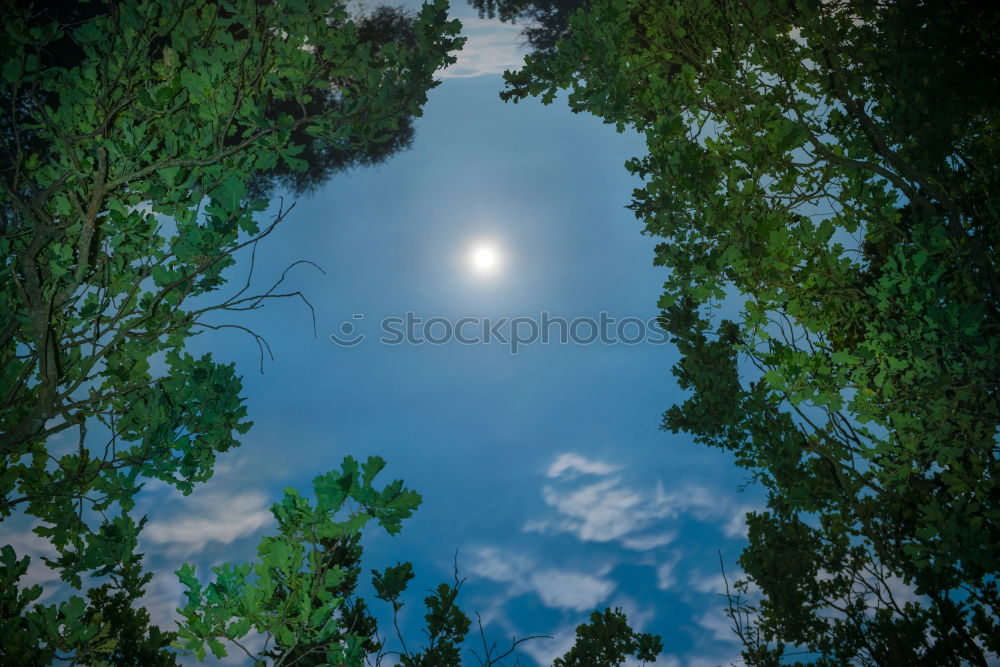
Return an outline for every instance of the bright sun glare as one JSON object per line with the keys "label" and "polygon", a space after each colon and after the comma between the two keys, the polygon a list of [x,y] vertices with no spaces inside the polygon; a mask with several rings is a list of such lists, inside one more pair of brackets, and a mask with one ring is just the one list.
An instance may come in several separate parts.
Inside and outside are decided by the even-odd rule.
{"label": "bright sun glare", "polygon": [[489,273],[495,270],[499,262],[499,256],[497,250],[491,246],[482,244],[473,248],[471,255],[471,263],[474,269],[479,273]]}

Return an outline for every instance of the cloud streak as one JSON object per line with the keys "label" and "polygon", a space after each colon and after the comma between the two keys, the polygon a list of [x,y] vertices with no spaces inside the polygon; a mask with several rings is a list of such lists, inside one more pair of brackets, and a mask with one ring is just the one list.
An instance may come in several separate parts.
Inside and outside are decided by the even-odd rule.
{"label": "cloud streak", "polygon": [[606,599],[617,585],[612,581],[589,575],[552,569],[539,572],[531,576],[531,585],[534,591],[546,606],[580,612],[591,610]]}
{"label": "cloud streak", "polygon": [[509,69],[518,69],[522,64],[525,50],[521,43],[519,26],[503,23],[495,19],[477,18],[462,18],[463,27],[462,34],[467,37],[466,44],[457,55],[457,62],[440,73],[440,78],[467,78],[490,74],[500,74]]}
{"label": "cloud streak", "polygon": [[[636,551],[650,551],[670,544],[676,537],[676,530],[664,523],[685,516],[716,525],[726,537],[737,539],[745,537],[745,513],[755,508],[748,504],[735,502],[730,496],[706,487],[689,484],[667,494],[661,482],[652,489],[635,488],[612,474],[621,470],[622,466],[590,459],[576,453],[566,453],[558,456],[548,468],[547,477],[555,481],[542,487],[542,496],[546,505],[554,510],[557,516],[530,520],[523,527],[526,532],[553,533],[571,533],[582,541],[595,542],[620,541],[626,548]],[[599,480],[573,484],[569,483],[583,474]]]}
{"label": "cloud streak", "polygon": [[28,556],[30,559],[28,569],[18,582],[18,586],[24,590],[35,585],[43,585],[43,591],[37,602],[43,602],[52,596],[59,588],[59,573],[46,565],[41,557],[55,559],[58,555],[57,551],[48,539],[42,537],[33,532],[33,528],[41,524],[34,522],[29,530],[7,533],[3,538],[2,543],[10,545],[14,550],[18,559]]}
{"label": "cloud streak", "polygon": [[188,557],[199,553],[211,544],[228,545],[236,540],[253,534],[274,519],[267,508],[269,504],[267,497],[258,491],[233,493],[225,489],[204,489],[191,495],[186,501],[182,510],[168,517],[155,519],[148,524],[142,534],[144,539],[164,550],[169,556]]}
{"label": "cloud streak", "polygon": [[475,552],[470,569],[473,574],[500,583],[506,584],[508,597],[532,593],[547,607],[578,612],[591,610],[609,597],[616,587],[615,582],[592,574],[557,568],[540,568],[534,560],[493,547],[484,547]]}
{"label": "cloud streak", "polygon": [[566,478],[571,479],[581,474],[604,475],[620,470],[623,466],[590,459],[575,453],[565,453],[558,456],[548,469],[547,474],[548,478]]}
{"label": "cloud streak", "polygon": [[[526,644],[523,651],[541,665],[549,664],[573,645],[574,629],[590,611],[608,606],[625,608],[635,628],[651,624],[657,607],[642,608],[629,598],[628,567],[649,567],[652,581],[645,585],[645,592],[661,591],[684,611],[684,631],[694,633],[694,652],[662,656],[657,664],[679,666],[732,648],[734,639],[718,597],[726,589],[723,575],[700,569],[705,564],[691,560],[705,557],[705,544],[677,544],[693,522],[709,541],[745,538],[745,513],[757,507],[725,490],[684,481],[669,488],[662,482],[635,476],[616,461],[590,458],[579,452],[563,452],[553,457],[545,468],[540,491],[544,509],[521,527],[528,533],[569,536],[583,542],[623,547],[597,566],[580,564],[574,569],[551,568],[546,560],[494,547],[476,550],[471,568],[473,574],[501,585],[503,593],[493,600],[491,618],[502,616],[502,608],[516,596],[533,595],[545,606],[563,612],[557,627],[550,631],[558,640]],[[738,569],[729,571],[730,582],[743,575]],[[620,583],[613,573],[622,573],[625,578]],[[664,632],[654,625],[650,630]]]}

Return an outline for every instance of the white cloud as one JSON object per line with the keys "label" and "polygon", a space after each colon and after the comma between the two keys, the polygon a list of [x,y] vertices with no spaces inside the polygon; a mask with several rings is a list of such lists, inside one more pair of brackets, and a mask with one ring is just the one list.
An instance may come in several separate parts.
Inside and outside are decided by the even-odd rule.
{"label": "white cloud", "polygon": [[[731,570],[727,568],[724,575],[721,570],[711,573],[703,573],[699,572],[691,573],[688,579],[688,588],[700,593],[718,595],[725,595],[728,586],[730,594],[736,594],[735,583],[746,578],[746,574],[740,569]],[[755,594],[759,589],[751,582],[748,590],[749,594]]]}
{"label": "white cloud", "polygon": [[729,538],[740,539],[746,539],[748,535],[748,527],[746,523],[746,514],[759,508],[747,505],[741,505],[732,509],[732,514],[728,522],[725,523],[722,529],[724,534]]}
{"label": "white cloud", "polygon": [[551,478],[565,477],[570,478],[575,477],[580,474],[605,475],[620,470],[622,466],[600,461],[592,460],[578,454],[569,453],[559,455],[548,469],[547,476]]}
{"label": "white cloud", "polygon": [[552,639],[540,639],[524,643],[518,648],[528,655],[541,667],[548,667],[558,658],[562,656],[572,648],[575,642],[575,625],[564,625],[552,633]]}
{"label": "white cloud", "polygon": [[58,588],[58,584],[46,585],[59,580],[59,572],[48,567],[43,561],[42,556],[53,559],[58,556],[57,551],[48,539],[38,535],[31,530],[40,523],[34,522],[29,530],[7,533],[3,538],[2,542],[9,545],[14,549],[16,557],[20,559],[26,556],[30,558],[27,570],[18,582],[18,586],[22,589],[26,589],[36,585],[43,585],[43,592],[36,602],[42,602],[53,595]]}
{"label": "white cloud", "polygon": [[561,491],[549,486],[544,487],[542,492],[545,502],[567,518],[557,525],[558,531],[575,533],[580,540],[603,542],[615,540],[646,526],[651,520],[664,517],[668,510],[643,494],[623,486],[619,479],[609,479],[567,491]]}
{"label": "white cloud", "polygon": [[[555,458],[547,471],[547,476],[556,481],[542,488],[542,496],[546,503],[558,513],[558,518],[536,518],[525,522],[522,529],[528,532],[569,532],[584,541],[605,542],[619,539],[624,547],[637,551],[653,550],[671,543],[676,538],[676,531],[663,527],[664,521],[688,514],[701,522],[716,524],[725,536],[732,539],[746,538],[745,514],[755,507],[737,501],[731,494],[707,487],[689,484],[668,493],[659,481],[653,490],[644,491],[630,487],[618,477],[607,476],[622,469],[621,465],[589,459],[576,453],[564,453]],[[582,474],[597,475],[603,478],[595,482],[573,485],[571,481]],[[659,528],[646,532],[652,525]]]}
{"label": "white cloud", "polygon": [[624,547],[637,551],[646,551],[667,545],[675,540],[677,536],[677,531],[669,531],[665,533],[642,535],[631,537],[626,537],[621,541]]}
{"label": "white cloud", "polygon": [[532,561],[514,554],[504,553],[493,547],[480,548],[476,553],[470,569],[473,574],[498,582],[513,582],[522,579],[526,573],[532,569],[534,565]]}
{"label": "white cloud", "polygon": [[[243,647],[252,655],[257,655],[263,650],[268,639],[267,635],[252,630],[248,635],[238,640],[239,644]],[[248,660],[247,654],[241,648],[231,641],[225,642],[228,656],[218,661],[222,664],[235,665],[246,665]]]}
{"label": "white cloud", "polygon": [[249,536],[273,520],[267,508],[269,504],[268,498],[259,492],[233,493],[225,489],[202,489],[185,499],[182,510],[167,518],[156,518],[148,523],[142,534],[145,539],[163,547],[172,556],[186,557],[199,553],[211,542],[227,545],[242,537]]}
{"label": "white cloud", "polygon": [[708,610],[694,619],[698,625],[709,632],[714,640],[721,642],[738,643],[739,639],[732,629],[732,622],[725,614],[721,608]]}
{"label": "white cloud", "polygon": [[492,547],[483,547],[474,552],[470,570],[474,574],[499,583],[507,584],[507,597],[525,594],[536,594],[546,606],[577,611],[590,610],[610,595],[616,587],[615,582],[600,577],[606,570],[598,571],[597,575],[556,568],[540,568],[534,560]]}
{"label": "white cloud", "polygon": [[546,533],[551,530],[558,533],[558,529],[552,528],[553,522],[546,520],[531,519],[524,522],[521,529],[525,532]]}
{"label": "white cloud", "polygon": [[147,586],[142,601],[142,605],[149,614],[151,623],[165,630],[173,630],[181,617],[176,610],[185,604],[184,596],[185,588],[180,582],[172,567],[155,570],[153,577]]}
{"label": "white cloud", "polygon": [[[517,595],[535,594],[545,605],[581,615],[574,623],[585,622],[584,612],[607,606],[625,608],[634,628],[651,622],[655,608],[645,609],[621,593],[609,573],[615,565],[634,560],[653,568],[657,588],[690,599],[690,594],[710,596],[715,604],[700,615],[687,616],[696,630],[696,645],[709,651],[695,656],[667,655],[655,664],[678,667],[689,659],[730,652],[734,640],[717,594],[725,590],[721,574],[713,573],[708,563],[703,570],[692,572],[682,559],[690,555],[676,547],[681,522],[696,522],[715,529],[718,540],[744,538],[746,533],[744,514],[756,507],[728,490],[684,481],[667,488],[662,482],[639,484],[614,461],[594,459],[570,451],[553,457],[545,469],[546,479],[540,491],[548,510],[524,522],[523,531],[545,534],[567,533],[584,542],[615,543],[632,552],[622,550],[605,569],[590,568],[581,572],[544,568],[528,559],[496,549],[480,549],[475,573],[503,585],[507,596],[498,606]],[[545,666],[572,646],[575,624],[556,633],[557,641],[526,646],[524,652]],[[735,570],[729,573],[731,586],[743,573]]]}
{"label": "white cloud", "polygon": [[589,575],[550,569],[532,575],[531,584],[534,591],[546,606],[564,609],[569,609],[579,612],[591,610],[608,597],[616,586],[614,582]]}
{"label": "white cloud", "polygon": [[508,69],[517,69],[521,67],[525,51],[520,38],[521,26],[505,24],[496,19],[476,18],[462,18],[462,35],[468,37],[463,49],[457,53],[458,62],[439,73],[440,78],[466,78],[489,74],[499,74]]}
{"label": "white cloud", "polygon": [[657,587],[662,590],[668,590],[676,584],[677,580],[675,572],[677,566],[681,559],[680,552],[675,551],[670,558],[670,559],[658,566],[656,571],[657,581]]}
{"label": "white cloud", "polygon": [[[689,587],[697,592],[713,594],[724,594],[726,589],[726,581],[721,572],[713,576],[692,576],[689,580]],[[729,586],[732,593],[732,581]]]}
{"label": "white cloud", "polygon": [[916,593],[915,586],[905,583],[902,578],[895,576],[887,576],[882,583],[894,600],[897,605],[902,606],[908,603],[927,603],[927,598]]}
{"label": "white cloud", "polygon": [[[647,605],[643,605],[638,601],[628,596],[622,595],[618,595],[607,606],[613,609],[620,609],[626,615],[630,627],[636,631],[641,632],[645,631],[649,624],[655,616],[656,608],[654,604]],[[652,633],[656,634],[655,629]]]}

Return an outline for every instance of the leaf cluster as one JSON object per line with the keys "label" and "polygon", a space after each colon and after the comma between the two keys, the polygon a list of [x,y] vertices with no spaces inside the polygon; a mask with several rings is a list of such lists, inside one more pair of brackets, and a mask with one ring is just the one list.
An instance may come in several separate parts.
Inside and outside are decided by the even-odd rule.
{"label": "leaf cluster", "polygon": [[590,623],[579,625],[576,629],[577,638],[573,647],[563,656],[555,660],[552,667],[620,667],[632,656],[643,664],[655,661],[663,649],[660,637],[652,634],[635,632],[628,624],[625,614],[619,608],[591,612]]}
{"label": "leaf cluster", "polygon": [[87,591],[87,601],[75,595],[57,604],[32,604],[43,592],[40,584],[19,590],[18,581],[27,573],[30,557],[18,558],[10,546],[6,544],[0,551],[0,633],[4,640],[0,646],[0,661],[25,667],[50,665],[60,660],[72,660],[79,664],[107,667],[131,667],[135,665],[149,665],[153,667],[173,667],[178,664],[174,654],[166,650],[177,635],[150,625],[149,613],[137,604],[152,575],[142,572],[140,556],[129,557],[115,568],[110,581]]}
{"label": "leaf cluster", "polygon": [[[355,593],[361,570],[361,534],[373,520],[390,534],[398,533],[402,521],[414,512],[421,498],[397,480],[379,489],[372,484],[386,462],[374,456],[361,465],[348,456],[340,468],[314,479],[315,505],[288,488],[282,501],[271,508],[278,525],[278,534],[263,538],[258,548],[258,560],[252,565],[235,566],[226,564],[212,568],[213,580],[206,585],[198,581],[193,565],[185,565],[176,573],[188,592],[177,645],[202,659],[210,649],[217,658],[227,655],[226,643],[237,645],[256,664],[359,665],[382,660],[384,644],[365,601]],[[469,628],[469,618],[455,605],[461,582],[451,585],[444,583],[426,599],[428,647],[412,654],[403,646],[399,665],[460,665],[459,647]],[[401,597],[413,575],[411,563],[401,563],[372,573],[376,597],[391,605],[394,620],[403,605]],[[247,649],[246,638],[254,633],[265,638],[259,651]]]}

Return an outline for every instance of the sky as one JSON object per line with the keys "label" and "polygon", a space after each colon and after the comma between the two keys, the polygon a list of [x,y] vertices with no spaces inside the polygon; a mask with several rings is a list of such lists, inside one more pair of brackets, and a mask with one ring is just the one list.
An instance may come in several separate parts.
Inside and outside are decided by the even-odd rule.
{"label": "sky", "polygon": [[[662,411],[684,398],[670,371],[679,354],[663,342],[525,343],[514,353],[508,341],[385,344],[383,318],[478,318],[465,331],[476,334],[484,318],[601,318],[654,318],[664,276],[652,263],[654,245],[626,205],[637,182],[622,165],[643,150],[642,139],[568,110],[561,99],[546,107],[533,100],[511,105],[499,101],[503,69],[516,67],[522,54],[517,28],[479,18],[465,5],[454,6],[470,40],[458,62],[431,92],[412,147],[381,166],[337,176],[314,194],[296,199],[294,208],[257,251],[254,283],[264,288],[290,264],[305,258],[323,269],[299,264],[284,283],[307,298],[315,314],[299,299],[272,302],[262,311],[233,320],[265,336],[275,356],[261,366],[257,344],[247,335],[210,331],[192,340],[189,349],[235,363],[242,374],[252,428],[241,447],[220,457],[215,477],[186,497],[160,483],[146,484],[136,509],[150,517],[140,543],[148,567],[157,573],[145,599],[153,620],[170,628],[183,591],[172,574],[183,562],[193,562],[204,577],[213,564],[251,561],[259,538],[275,528],[268,508],[288,486],[310,493],[312,477],[338,467],[344,456],[380,455],[389,462],[381,481],[400,478],[423,496],[423,505],[395,537],[374,530],[365,538],[365,571],[410,559],[416,572],[401,619],[405,635],[419,637],[424,591],[451,579],[454,561],[466,580],[459,603],[468,614],[479,611],[488,636],[502,643],[512,635],[552,635],[522,644],[521,664],[548,665],[572,645],[575,627],[595,609],[622,607],[635,628],[662,635],[665,651],[658,665],[727,665],[739,652],[723,612],[720,554],[730,582],[739,576],[736,560],[745,541],[743,514],[763,503],[728,456],[659,429]],[[499,259],[493,272],[479,273],[469,263],[470,252],[485,243]],[[45,544],[25,531],[8,537],[21,552],[44,553]],[[337,345],[329,334],[345,337],[344,322],[365,339],[352,346]],[[35,566],[32,582],[51,582],[52,574]],[[245,256],[231,276],[235,287],[249,260]],[[422,332],[440,336],[446,324]]]}

